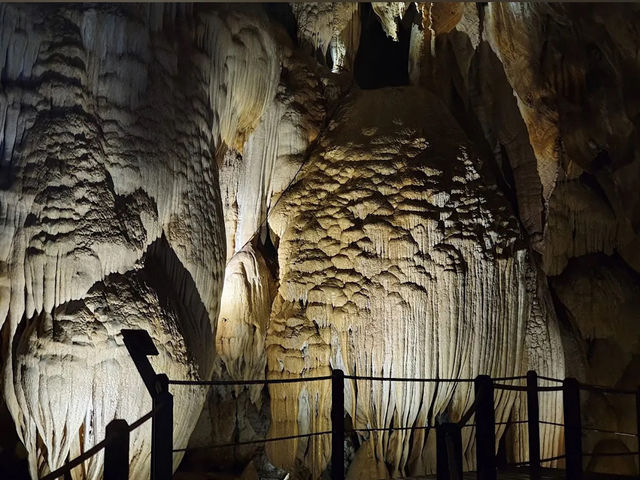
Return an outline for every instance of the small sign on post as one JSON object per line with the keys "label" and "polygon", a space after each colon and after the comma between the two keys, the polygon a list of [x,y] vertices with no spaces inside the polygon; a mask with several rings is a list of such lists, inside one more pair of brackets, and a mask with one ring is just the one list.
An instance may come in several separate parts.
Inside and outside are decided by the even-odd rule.
{"label": "small sign on post", "polygon": [[151,472],[151,480],[171,480],[173,472],[173,397],[169,391],[168,377],[163,374],[156,374],[150,362],[147,357],[159,354],[149,334],[143,330],[121,329],[125,345],[152,399],[153,410],[152,427]]}
{"label": "small sign on post", "polygon": [[168,382],[168,377],[164,374],[158,374],[156,377],[156,393],[153,399],[153,403],[154,415],[152,425],[152,479],[157,480],[171,480],[173,471],[173,396],[169,393]]}

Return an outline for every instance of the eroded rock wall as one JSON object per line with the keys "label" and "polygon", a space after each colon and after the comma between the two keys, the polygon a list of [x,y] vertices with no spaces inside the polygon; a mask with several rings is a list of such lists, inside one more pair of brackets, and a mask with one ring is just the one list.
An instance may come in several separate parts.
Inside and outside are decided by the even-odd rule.
{"label": "eroded rock wall", "polygon": [[[33,6],[5,5],[1,7],[2,91],[0,97],[2,142],[2,292],[0,312],[4,397],[29,454],[31,474],[35,479],[91,446],[104,437],[104,427],[114,416],[132,422],[150,410],[150,400],[121,341],[120,328],[147,329],[161,352],[153,366],[173,378],[209,378],[212,370],[216,326],[224,271],[225,243],[215,149],[224,142],[232,145],[247,136],[274,94],[280,69],[273,42],[261,32],[259,15],[168,6]],[[177,391],[174,446],[184,446],[198,417],[205,391],[188,388]],[[148,470],[149,441],[148,426],[133,433],[131,475],[143,477]],[[100,454],[73,473],[76,478],[100,478],[103,460]]]}
{"label": "eroded rock wall", "polygon": [[[532,299],[538,293],[527,284],[527,272],[532,269],[518,227],[504,198],[491,183],[467,139],[436,97],[418,89],[400,88],[355,93],[343,104],[319,142],[298,183],[291,188],[270,219],[279,240],[280,287],[273,308],[267,346],[268,374],[286,378],[327,375],[331,368],[342,368],[348,375],[423,378],[472,378],[483,372],[497,377],[522,374],[530,366],[526,333],[540,342],[535,348],[548,353],[559,344],[557,328],[545,337],[528,328]],[[442,415],[457,421],[474,401],[470,384],[419,384],[348,381],[346,407],[356,429],[430,426]],[[423,430],[364,434],[354,464],[368,471],[355,471],[355,479],[385,471],[385,462],[393,475],[414,474],[434,469],[434,438]],[[310,383],[270,387],[272,419],[271,436],[284,436],[285,432],[306,433],[329,430],[330,399],[326,385]],[[269,456],[277,463],[292,468],[300,454],[315,478],[328,463],[329,438],[292,441],[288,448],[268,447]],[[502,421],[509,419],[515,395],[497,394],[497,418]],[[473,466],[473,433],[465,432],[466,468]],[[556,374],[563,373],[561,357],[559,363],[538,367]],[[555,324],[553,315],[540,319],[547,329]],[[550,451],[558,447],[558,437],[547,439]],[[358,456],[380,461],[359,461]]]}
{"label": "eroded rock wall", "polygon": [[[346,3],[314,3],[273,6],[0,6],[0,220],[0,316],[3,395],[29,455],[32,476],[40,475],[97,442],[111,417],[135,420],[149,409],[147,397],[121,343],[120,328],[147,328],[161,352],[154,366],[172,377],[233,379],[325,375],[335,368],[362,375],[465,377],[521,374],[532,368],[542,374],[628,388],[636,387],[639,349],[634,297],[638,289],[638,104],[638,7],[523,3],[453,4],[384,2],[369,6]],[[329,424],[329,389],[317,384],[286,386],[176,390],[176,448],[199,446],[326,430]],[[472,403],[468,384],[429,385],[348,383],[346,414],[356,428],[431,425],[439,418],[457,419]],[[378,478],[431,471],[435,464],[433,435],[419,430],[362,433],[352,439],[351,478]],[[268,445],[269,460],[300,477],[318,478],[328,463],[328,436]],[[588,393],[583,400],[589,426],[634,431],[633,405]],[[199,450],[200,467],[242,470],[260,448]],[[527,460],[526,428],[499,430],[508,459]],[[497,421],[526,419],[526,406],[517,395],[497,395]],[[149,432],[141,430],[132,438],[133,475],[146,475]],[[586,448],[605,453],[635,447],[601,432],[585,439]],[[384,64],[401,69],[381,76],[405,87],[361,90],[385,81],[357,82]],[[542,429],[543,456],[561,454],[563,438],[556,428]],[[557,395],[547,394],[540,405],[545,420],[562,422]],[[587,468],[632,473],[633,464],[604,459],[586,463]],[[102,458],[96,456],[76,478],[100,478]],[[473,430],[465,431],[465,467],[473,468]],[[409,60],[399,68],[397,54]],[[202,404],[206,406],[192,437]]]}

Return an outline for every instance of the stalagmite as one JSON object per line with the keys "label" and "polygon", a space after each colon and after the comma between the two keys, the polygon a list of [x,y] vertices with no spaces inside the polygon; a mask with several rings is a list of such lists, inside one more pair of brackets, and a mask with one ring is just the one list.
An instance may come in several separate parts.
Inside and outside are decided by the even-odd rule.
{"label": "stalagmite", "polygon": [[[381,2],[214,5],[0,5],[0,425],[16,429],[0,438],[0,476],[39,478],[103,440],[107,423],[117,417],[132,423],[150,410],[150,399],[122,342],[123,327],[148,330],[159,352],[152,366],[172,378],[233,380],[324,376],[339,368],[350,375],[462,379],[457,383],[410,383],[347,379],[345,422],[358,430],[343,443],[349,480],[423,475],[435,469],[435,423],[459,419],[473,404],[472,378],[477,375],[512,376],[535,370],[541,375],[634,390],[640,382],[640,346],[637,314],[640,289],[640,155],[639,151],[640,6],[602,4]],[[174,447],[181,450],[173,458],[177,476],[231,474],[245,478],[316,479],[326,476],[331,446],[328,434],[258,445],[248,442],[329,430],[330,388],[327,381],[263,385],[174,386]],[[497,440],[508,461],[528,461],[527,408],[523,395],[496,389]],[[582,392],[584,426],[632,434],[636,426],[633,399]],[[633,438],[590,429],[583,437],[585,452],[633,452]],[[131,434],[131,478],[149,475],[150,427],[146,424]],[[544,423],[540,431],[543,458],[563,454],[563,430]],[[560,392],[540,394],[540,417],[549,422],[563,422]],[[635,474],[634,462],[595,456],[585,463],[587,469]],[[79,480],[103,478],[102,452],[71,472]],[[463,429],[464,469],[475,468],[474,428]]]}
{"label": "stalagmite", "polygon": [[[273,294],[274,281],[262,255],[248,246],[233,256],[226,269],[216,341],[216,350],[232,378],[243,379],[256,379],[264,375],[266,361],[264,345]],[[252,398],[256,402],[260,388],[254,388]]]}
{"label": "stalagmite", "polygon": [[[497,376],[523,374],[529,357],[525,340],[531,297],[538,294],[527,285],[528,255],[520,245],[518,228],[512,221],[507,204],[486,179],[481,178],[482,168],[461,131],[435,98],[417,89],[388,89],[373,102],[373,93],[354,93],[335,118],[313,154],[300,179],[273,214],[271,222],[279,239],[280,288],[274,305],[267,343],[269,374],[286,377],[326,375],[331,367],[343,369],[347,374],[423,378],[473,378],[482,372]],[[348,383],[347,408],[356,429],[431,425],[440,414],[456,420],[472,405],[473,397],[469,384],[395,384],[362,381]],[[311,383],[271,387],[272,436],[328,430],[329,401],[326,385]],[[363,434],[358,456],[367,455],[389,465],[392,476],[434,469],[434,438],[418,430]],[[274,462],[292,468],[298,453],[315,478],[327,463],[328,438],[291,441],[288,448],[267,448]],[[497,418],[507,420],[514,400],[513,394],[498,395]],[[550,350],[549,339],[538,335],[542,349]],[[465,444],[472,452],[472,436],[465,432]],[[465,458],[469,468],[473,457]]]}

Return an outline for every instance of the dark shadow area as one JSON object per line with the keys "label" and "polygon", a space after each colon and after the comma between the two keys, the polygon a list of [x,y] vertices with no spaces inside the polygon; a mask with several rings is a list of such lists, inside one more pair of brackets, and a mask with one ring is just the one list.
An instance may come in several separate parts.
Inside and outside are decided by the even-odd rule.
{"label": "dark shadow area", "polygon": [[287,3],[279,3],[272,2],[264,4],[264,8],[270,20],[271,20],[275,23],[282,25],[287,32],[295,47],[299,46],[297,35],[297,22],[292,10],[291,5]]}
{"label": "dark shadow area", "polygon": [[398,41],[395,41],[386,34],[370,3],[364,3],[360,5],[361,24],[360,45],[354,63],[354,77],[359,87],[363,89],[372,89],[393,86],[409,85],[408,63],[409,57],[409,47],[411,27],[415,16],[415,9],[413,3],[400,23],[398,30]]}
{"label": "dark shadow area", "polygon": [[3,401],[0,401],[0,477],[4,480],[29,480],[28,465],[26,457],[27,453],[20,441],[10,414]]}
{"label": "dark shadow area", "polygon": [[215,340],[212,334],[208,312],[200,297],[194,281],[190,273],[184,266],[171,247],[163,234],[160,238],[151,244],[145,256],[144,269],[145,279],[156,291],[161,304],[168,310],[176,312],[180,319],[179,327],[184,339],[188,351],[195,360],[195,364],[200,366],[199,372],[203,378],[208,377],[208,367],[212,362]]}

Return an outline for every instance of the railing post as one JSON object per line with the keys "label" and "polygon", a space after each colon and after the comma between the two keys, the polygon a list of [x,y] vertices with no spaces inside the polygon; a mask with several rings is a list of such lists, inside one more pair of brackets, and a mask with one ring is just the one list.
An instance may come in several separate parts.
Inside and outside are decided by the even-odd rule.
{"label": "railing post", "polygon": [[106,426],[106,436],[107,444],[105,448],[104,459],[104,471],[103,480],[125,480],[129,478],[129,446],[130,442],[129,427],[128,423],[124,420],[120,419],[114,419]]}
{"label": "railing post", "polygon": [[152,399],[154,414],[152,421],[151,477],[152,480],[171,480],[173,472],[173,397],[169,391],[168,378],[165,374],[156,374],[155,390],[155,394]]}
{"label": "railing post", "polygon": [[344,371],[335,368],[332,372],[332,395],[331,416],[332,438],[331,463],[331,476],[332,480],[344,480],[345,476],[344,469],[344,441],[345,437],[344,424]]}
{"label": "railing post", "polygon": [[582,465],[582,441],[579,382],[573,378],[566,378],[563,382],[563,405],[565,429],[566,477],[571,480],[581,480],[583,472]]}
{"label": "railing post", "polygon": [[540,477],[541,464],[540,463],[540,437],[539,414],[538,379],[536,371],[527,371],[527,406],[529,453],[530,476],[531,480],[538,480]]}
{"label": "railing post", "polygon": [[149,334],[143,330],[122,329],[121,332],[124,343],[152,399],[153,412],[152,423],[151,468],[151,480],[170,480],[173,472],[173,396],[169,393],[168,378],[165,374],[156,374],[147,356],[154,356],[159,354]]}
{"label": "railing post", "polygon": [[480,375],[474,380],[476,405],[476,446],[477,476],[478,480],[497,480],[497,473],[495,453],[495,421],[493,382],[489,375]]}
{"label": "railing post", "polygon": [[636,436],[638,439],[638,477],[640,480],[640,386],[636,391]]}
{"label": "railing post", "polygon": [[436,434],[437,480],[462,480],[463,476],[462,457],[462,449],[461,426],[456,423],[447,423],[436,425]]}

